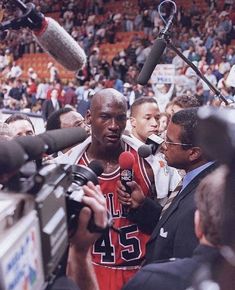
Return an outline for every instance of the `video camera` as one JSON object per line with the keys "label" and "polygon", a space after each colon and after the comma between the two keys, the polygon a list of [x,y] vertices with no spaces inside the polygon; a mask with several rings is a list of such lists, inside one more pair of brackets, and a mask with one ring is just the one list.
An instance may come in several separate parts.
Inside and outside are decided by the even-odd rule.
{"label": "video camera", "polygon": [[[98,184],[98,175],[102,174],[103,169],[97,160],[92,162],[87,167],[82,165],[70,165],[50,163],[45,164],[33,172],[31,176],[22,178],[19,173],[22,164],[31,159],[25,152],[27,148],[21,149],[27,146],[33,147],[28,141],[39,141],[38,137],[48,141],[44,147],[42,154],[49,143],[48,137],[55,138],[54,143],[59,144],[54,136],[64,136],[66,129],[59,129],[60,132],[44,133],[44,135],[27,138],[16,139],[11,141],[0,142],[0,177],[4,177],[5,181],[5,174],[9,175],[9,179],[0,193],[0,290],[10,289],[14,290],[29,289],[37,290],[48,289],[59,275],[67,257],[69,235],[76,229],[78,214],[83,206],[82,199],[83,193],[82,186],[90,180],[95,184]],[[92,218],[89,225],[89,231],[97,231]],[[70,134],[72,129],[80,129],[72,132],[80,134],[79,142],[81,142],[81,128],[69,128]],[[17,182],[17,192],[12,191],[12,182]],[[32,156],[36,156],[40,150],[37,148],[35,152],[31,152]],[[6,166],[6,157],[9,162]],[[66,147],[73,146],[67,144]]]}

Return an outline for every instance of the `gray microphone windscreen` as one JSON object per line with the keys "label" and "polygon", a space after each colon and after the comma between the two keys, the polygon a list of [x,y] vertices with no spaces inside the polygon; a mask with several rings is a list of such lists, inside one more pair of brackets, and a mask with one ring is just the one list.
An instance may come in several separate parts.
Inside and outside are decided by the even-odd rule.
{"label": "gray microphone windscreen", "polygon": [[152,150],[150,145],[143,145],[138,148],[138,153],[140,157],[145,158],[146,158],[152,154]]}
{"label": "gray microphone windscreen", "polygon": [[68,32],[57,22],[54,19],[46,17],[43,23],[43,27],[38,31],[34,31],[34,36],[39,45],[47,52],[57,61],[63,66],[67,69],[71,71],[76,71],[82,68],[86,61],[86,55],[84,51]]}

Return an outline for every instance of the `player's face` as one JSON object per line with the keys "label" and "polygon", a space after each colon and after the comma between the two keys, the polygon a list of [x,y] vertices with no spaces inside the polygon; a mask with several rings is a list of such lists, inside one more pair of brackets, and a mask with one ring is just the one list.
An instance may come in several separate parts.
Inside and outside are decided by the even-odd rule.
{"label": "player's face", "polygon": [[92,141],[102,145],[106,147],[115,147],[120,146],[120,139],[123,131],[124,131],[126,124],[126,103],[117,100],[111,96],[110,98],[101,98],[96,102],[96,106],[93,109],[91,113],[91,121]]}

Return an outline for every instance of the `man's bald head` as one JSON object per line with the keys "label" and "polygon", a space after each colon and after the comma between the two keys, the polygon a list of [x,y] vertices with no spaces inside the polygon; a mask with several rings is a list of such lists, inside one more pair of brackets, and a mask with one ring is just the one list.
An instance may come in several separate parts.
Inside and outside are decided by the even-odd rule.
{"label": "man's bald head", "polygon": [[103,149],[105,148],[107,149],[111,147],[117,149],[121,148],[120,145],[120,139],[126,125],[127,111],[127,105],[125,97],[121,93],[116,90],[111,88],[109,88],[98,91],[92,98],[90,110],[90,120],[92,136],[92,143],[96,145],[96,147],[101,145]]}
{"label": "man's bald head", "polygon": [[127,110],[127,103],[125,97],[118,91],[112,88],[105,88],[107,89],[103,89],[94,94],[92,98],[90,107],[91,115],[94,109],[95,111],[98,105],[98,107],[100,107],[104,105],[106,103],[112,104],[113,103],[119,104],[123,104],[125,108],[126,112]]}

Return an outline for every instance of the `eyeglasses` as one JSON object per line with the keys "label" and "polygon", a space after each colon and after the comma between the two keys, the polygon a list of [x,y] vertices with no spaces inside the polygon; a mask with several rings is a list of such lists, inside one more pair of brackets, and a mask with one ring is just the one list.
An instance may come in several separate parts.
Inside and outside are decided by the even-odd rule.
{"label": "eyeglasses", "polygon": [[189,146],[193,146],[193,144],[187,143],[183,143],[175,142],[167,141],[165,137],[164,139],[164,143],[167,145],[174,145]]}

